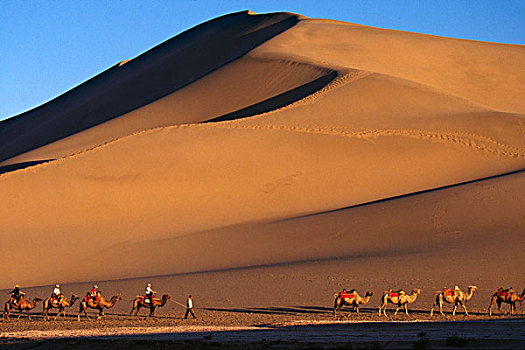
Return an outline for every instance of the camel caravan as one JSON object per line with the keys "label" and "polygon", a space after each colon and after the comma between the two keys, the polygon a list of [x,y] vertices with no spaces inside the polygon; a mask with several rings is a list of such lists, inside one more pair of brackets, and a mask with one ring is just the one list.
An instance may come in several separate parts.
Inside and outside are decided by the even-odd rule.
{"label": "camel caravan", "polygon": [[[91,322],[91,319],[87,312],[90,308],[98,311],[97,320],[105,316],[104,309],[111,308],[119,301],[123,299],[119,296],[112,296],[108,301],[101,293],[95,284],[82,300],[78,295],[74,294],[68,300],[60,290],[60,285],[57,284],[50,297],[43,299],[36,297],[31,300],[27,298],[18,285],[10,292],[11,298],[5,304],[2,320],[9,321],[10,314],[12,310],[19,310],[18,321],[25,310],[29,320],[31,320],[30,311],[34,309],[39,302],[43,301],[43,309],[42,313],[44,321],[50,320],[49,311],[52,309],[59,309],[54,318],[55,321],[62,315],[66,320],[66,308],[72,307],[77,300],[79,304],[79,309],[77,315],[77,319],[79,322],[82,314]],[[144,294],[136,297],[133,301],[130,317],[135,310],[135,316],[138,317],[138,312],[142,307],[150,310],[148,317],[154,317],[154,312],[157,307],[163,307],[172,296],[166,294],[160,299],[155,296],[156,292],[151,289],[151,284],[148,284]]]}
{"label": "camel caravan", "polygon": [[[460,306],[464,309],[465,315],[468,316],[466,304],[473,296],[477,290],[477,286],[470,285],[464,293],[457,285],[453,289],[445,287],[441,290],[434,292],[434,303],[430,310],[430,316],[433,316],[435,308],[439,306],[439,311],[442,316],[446,317],[443,311],[444,303],[453,304],[452,316],[455,316],[457,308]],[[394,317],[402,307],[408,317],[408,304],[414,303],[422,292],[420,289],[413,289],[410,295],[403,290],[396,290],[388,289],[380,298],[380,304],[378,310],[378,315],[387,317],[386,309],[388,304],[393,304],[396,308],[394,313]],[[348,306],[351,312],[359,313],[359,306],[367,304],[373,294],[370,290],[366,292],[364,297],[360,296],[354,288],[349,291],[343,288],[343,291],[334,294],[335,298],[333,310],[334,317],[344,317],[341,311],[343,306]],[[491,317],[494,304],[498,304],[498,310],[502,315],[501,306],[502,302],[510,304],[510,312],[505,314],[515,315],[516,303],[525,300],[525,288],[520,295],[511,288],[506,289],[500,288],[493,294],[488,312]]]}
{"label": "camel caravan", "polygon": [[[10,292],[11,298],[5,302],[2,320],[8,321],[12,310],[18,310],[18,321],[24,312],[31,321],[30,311],[34,309],[40,301],[43,305],[42,314],[44,320],[50,320],[49,311],[53,309],[57,309],[54,320],[60,319],[61,314],[66,320],[66,308],[70,308],[77,302],[79,306],[76,320],[80,321],[83,313],[87,320],[93,320],[88,314],[89,308],[98,311],[97,320],[105,316],[104,310],[115,306],[122,299],[119,295],[112,296],[109,300],[104,297],[96,285],[82,298],[73,293],[69,299],[64,296],[57,284],[50,297],[43,299],[36,297],[32,299],[27,298],[18,285]],[[453,289],[447,288],[434,292],[434,302],[430,310],[430,316],[434,315],[434,309],[439,306],[439,313],[446,318],[442,308],[445,303],[453,305],[452,313],[454,317],[459,306],[463,308],[466,317],[468,316],[467,303],[478,289],[477,286],[471,285],[463,292],[457,285]],[[362,296],[355,289],[345,290],[334,294],[333,317],[344,317],[342,309],[345,305],[351,309],[347,317],[353,312],[359,315],[359,308],[369,303],[373,295],[373,291],[368,291]],[[410,294],[402,290],[394,290],[390,289],[381,295],[378,311],[378,315],[387,317],[386,309],[389,303],[395,307],[394,317],[398,314],[399,310],[403,309],[408,317],[408,304],[415,303],[422,291],[416,288]],[[171,296],[165,293],[160,299],[155,296],[155,292],[148,283],[144,294],[136,296],[132,301],[132,306],[129,316],[138,318],[139,311],[143,308],[150,311],[147,317],[154,318],[156,308],[165,306]],[[501,306],[504,302],[510,305],[510,310],[507,314],[514,315],[516,311],[516,303],[525,301],[525,288],[520,295],[510,287],[506,289],[500,288],[493,293],[487,313],[491,316],[494,304],[498,305],[498,311],[502,314]],[[187,309],[192,310],[192,302],[188,300]]]}

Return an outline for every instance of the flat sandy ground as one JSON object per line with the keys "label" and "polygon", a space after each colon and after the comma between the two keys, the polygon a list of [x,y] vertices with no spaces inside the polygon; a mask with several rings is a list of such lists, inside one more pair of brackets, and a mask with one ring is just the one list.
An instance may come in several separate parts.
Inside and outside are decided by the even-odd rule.
{"label": "flat sandy ground", "polygon": [[[409,308],[410,317],[401,313],[394,318],[392,305],[387,308],[388,318],[378,316],[377,309],[382,288],[382,277],[371,275],[349,277],[343,273],[350,266],[348,261],[340,260],[253,268],[116,281],[98,282],[99,286],[106,296],[119,295],[123,298],[112,308],[106,310],[106,318],[89,322],[83,317],[77,322],[78,304],[67,310],[67,320],[43,321],[41,303],[33,310],[31,323],[23,315],[20,321],[1,322],[2,345],[30,348],[36,344],[50,348],[75,346],[89,348],[95,346],[154,348],[165,346],[212,348],[217,346],[235,348],[302,348],[306,347],[345,348],[409,348],[429,345],[433,348],[448,348],[447,343],[469,348],[522,348],[525,341],[525,317],[523,308],[519,303],[516,316],[502,316],[494,307],[495,316],[488,317],[487,310],[491,294],[490,278],[477,280],[480,289],[468,303],[469,317],[464,316],[462,309],[453,318],[450,305],[445,305],[445,317],[428,314],[433,298],[433,286],[442,282],[435,277],[417,278],[398,282],[406,290],[412,287],[422,288],[423,293]],[[129,315],[133,298],[149,280],[160,295],[168,292],[172,297],[165,306],[156,309],[156,319],[144,319],[148,312],[142,308],[139,319],[131,319]],[[343,317],[333,318],[333,293],[344,287],[357,286],[359,294],[364,294],[366,284],[374,293],[369,303],[361,308],[359,315],[349,313],[348,308],[343,308]],[[194,296],[196,319],[183,319],[185,298],[191,292]],[[88,290],[91,285],[83,283],[63,285],[66,295]],[[26,288],[28,295],[46,297],[49,287]],[[501,309],[506,312],[510,309],[504,304]],[[397,263],[406,264],[401,258]],[[385,266],[393,263],[387,260]],[[92,310],[90,316],[97,316]]]}
{"label": "flat sandy ground", "polygon": [[289,307],[284,308],[221,310],[197,309],[198,319],[183,320],[180,314],[160,317],[154,320],[131,321],[123,315],[110,314],[103,320],[91,322],[83,321],[79,323],[73,318],[63,321],[44,321],[36,317],[33,322],[24,321],[1,324],[2,334],[0,345],[18,348],[31,348],[36,345],[44,348],[93,347],[121,347],[154,348],[161,346],[175,346],[185,348],[214,348],[219,346],[229,348],[388,348],[489,348],[522,349],[525,342],[525,319],[523,315],[512,317],[491,317],[473,315],[467,318],[461,316],[445,321],[441,318],[430,321],[428,315],[415,311],[412,317],[399,316],[394,322],[382,320],[375,314],[376,310],[363,310],[362,315],[335,321],[327,308],[315,308]]}

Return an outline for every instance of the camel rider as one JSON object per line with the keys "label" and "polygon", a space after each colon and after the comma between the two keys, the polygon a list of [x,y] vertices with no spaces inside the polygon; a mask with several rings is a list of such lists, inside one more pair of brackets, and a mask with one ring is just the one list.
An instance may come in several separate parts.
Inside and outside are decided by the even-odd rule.
{"label": "camel rider", "polygon": [[25,295],[25,293],[21,291],[19,285],[16,285],[14,289],[10,292],[7,294],[11,294],[11,296],[10,303],[16,307],[20,301],[23,295]]}
{"label": "camel rider", "polygon": [[154,293],[155,295],[156,291],[152,290],[151,285],[152,284],[148,283],[145,292],[145,302],[148,303],[150,302],[153,303]]}
{"label": "camel rider", "polygon": [[52,294],[52,300],[55,300],[59,302],[59,304],[62,300],[63,296],[63,294],[60,289],[60,285],[56,284]]}
{"label": "camel rider", "polygon": [[98,286],[99,285],[94,285],[90,292],[90,296],[93,301],[96,301],[97,300]]}

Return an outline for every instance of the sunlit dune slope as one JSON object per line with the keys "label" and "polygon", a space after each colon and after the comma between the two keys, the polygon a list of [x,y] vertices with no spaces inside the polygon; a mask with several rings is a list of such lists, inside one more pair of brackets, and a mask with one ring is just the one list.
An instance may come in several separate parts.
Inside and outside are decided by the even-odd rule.
{"label": "sunlit dune slope", "polygon": [[[235,19],[241,22],[249,39],[239,59],[239,51],[217,45],[224,57],[232,50],[230,60],[211,72],[191,65],[191,55],[183,58],[195,71],[192,82],[133,110],[64,137],[47,130],[53,142],[42,147],[28,146],[22,154],[9,153],[2,166],[53,158],[50,162],[0,175],[0,191],[8,200],[0,203],[0,235],[9,237],[0,249],[1,272],[7,285],[20,280],[27,284],[51,283],[58,272],[64,282],[123,278],[316,260],[395,257],[410,253],[424,268],[432,269],[438,256],[475,238],[468,260],[483,259],[481,252],[495,232],[506,237],[504,245],[490,255],[491,259],[507,259],[505,251],[524,256],[514,245],[525,227],[525,218],[519,209],[525,165],[524,47],[475,42],[385,30],[283,14],[259,16],[238,14],[221,23],[221,30],[239,30]],[[257,35],[262,21],[280,29],[272,35]],[[58,255],[61,259],[60,270],[34,271],[35,264],[53,266]],[[12,269],[20,245],[31,252]],[[117,68],[141,67],[141,56]],[[140,263],[142,253],[152,257],[151,264]],[[445,206],[458,212],[451,216]],[[101,87],[114,91],[110,83]],[[453,200],[458,190],[462,199]],[[151,84],[162,78],[152,76]],[[282,22],[296,24],[284,28]]]}

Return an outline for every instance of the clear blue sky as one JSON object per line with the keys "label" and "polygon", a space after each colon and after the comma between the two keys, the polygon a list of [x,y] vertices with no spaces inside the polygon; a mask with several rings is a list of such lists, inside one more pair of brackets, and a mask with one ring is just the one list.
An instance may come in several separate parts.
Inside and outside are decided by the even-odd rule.
{"label": "clear blue sky", "polygon": [[54,0],[0,0],[0,120],[13,116],[42,104],[76,86],[122,60],[134,57],[183,31],[212,18],[228,13],[249,9],[258,13],[284,11],[297,13],[313,18],[326,18],[384,28],[411,31],[450,37],[525,45],[525,0],[444,0],[440,1],[424,0],[297,0],[293,1],[277,0],[242,1],[234,0],[140,0],[91,0],[87,1],[69,0],[58,1]]}

